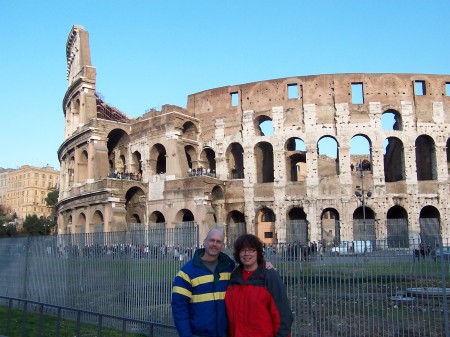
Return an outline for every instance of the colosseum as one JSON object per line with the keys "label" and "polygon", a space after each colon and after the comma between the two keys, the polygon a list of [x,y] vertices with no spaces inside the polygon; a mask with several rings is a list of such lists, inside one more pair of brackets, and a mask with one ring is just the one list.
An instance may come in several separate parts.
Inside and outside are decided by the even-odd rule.
{"label": "colosseum", "polygon": [[[198,226],[202,238],[211,227],[223,228],[229,241],[242,232],[256,233],[266,244],[290,242],[324,242],[330,244],[345,240],[380,240],[392,245],[402,245],[409,239],[433,240],[440,236],[448,237],[450,216],[449,196],[450,144],[450,75],[365,73],[298,76],[216,88],[188,95],[186,108],[166,104],[158,111],[154,109],[137,118],[131,118],[105,102],[96,90],[96,70],[91,64],[88,32],[82,26],[74,26],[69,34],[66,47],[68,88],[63,99],[65,122],[64,140],[57,152],[61,166],[58,228],[59,234],[127,231],[133,228],[180,228],[184,226]],[[351,154],[355,141],[367,144],[367,154]],[[326,138],[334,147],[335,156],[325,153],[320,145]],[[386,128],[384,118],[393,121]]]}

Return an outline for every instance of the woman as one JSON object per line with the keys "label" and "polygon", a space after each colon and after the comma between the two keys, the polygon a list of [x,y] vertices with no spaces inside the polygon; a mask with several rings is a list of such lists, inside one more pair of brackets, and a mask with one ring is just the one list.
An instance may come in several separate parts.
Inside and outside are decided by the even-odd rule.
{"label": "woman", "polygon": [[240,264],[232,273],[227,289],[225,299],[229,325],[229,337],[286,337],[290,336],[293,317],[287,296],[285,287],[276,269],[266,269],[263,253],[263,245],[259,238],[251,234],[244,234],[239,237],[234,244],[234,250],[233,254],[235,261]]}

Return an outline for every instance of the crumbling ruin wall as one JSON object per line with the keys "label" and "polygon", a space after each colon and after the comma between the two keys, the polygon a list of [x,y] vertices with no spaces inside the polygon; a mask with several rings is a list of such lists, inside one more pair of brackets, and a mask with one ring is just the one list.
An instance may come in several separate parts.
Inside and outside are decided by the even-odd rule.
{"label": "crumbling ruin wall", "polygon": [[[118,120],[97,112],[95,88],[95,70],[90,63],[88,36],[82,27],[74,27],[69,36],[67,47],[69,77],[69,86],[63,101],[65,117],[65,139],[58,152],[61,163],[61,187],[59,204],[61,228],[67,230],[66,218],[86,224],[86,230],[91,230],[95,221],[104,220],[104,230],[121,230],[131,221],[146,223],[157,220],[169,228],[194,222],[201,226],[200,236],[204,236],[209,228],[233,226],[257,234],[267,244],[278,242],[360,239],[364,237],[360,229],[363,215],[371,226],[368,239],[388,240],[399,235],[393,223],[400,223],[402,238],[448,236],[450,215],[449,200],[450,76],[422,74],[335,74],[291,77],[212,89],[189,95],[186,109],[166,104],[160,111],[153,110],[136,119],[122,118]],[[371,150],[361,156],[351,155],[351,140],[357,136],[365,137]],[[331,138],[337,143],[336,158],[319,153],[319,142],[325,138]],[[395,125],[390,129],[383,129],[382,119],[385,114],[395,115]],[[110,175],[120,171],[129,181]],[[365,160],[363,172],[356,167]],[[355,196],[355,192],[363,193],[364,199]],[[386,141],[389,150],[384,154]]]}

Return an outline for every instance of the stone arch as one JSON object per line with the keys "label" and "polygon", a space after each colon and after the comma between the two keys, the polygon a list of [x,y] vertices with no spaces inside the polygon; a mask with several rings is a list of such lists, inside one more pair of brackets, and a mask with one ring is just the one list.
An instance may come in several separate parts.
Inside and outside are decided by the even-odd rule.
{"label": "stone arch", "polygon": [[338,148],[339,146],[337,140],[333,136],[325,135],[320,137],[317,143],[318,163],[318,172],[319,176],[330,176],[339,175],[339,153]]}
{"label": "stone arch", "polygon": [[228,175],[230,179],[244,179],[244,149],[240,143],[234,142],[229,145],[226,151],[226,156],[228,168]]}
{"label": "stone arch", "polygon": [[145,193],[140,187],[134,186],[127,190],[125,195],[125,199],[126,219],[127,223],[141,223],[145,221],[146,207],[146,198]]}
{"label": "stone arch", "polygon": [[193,122],[189,121],[188,121],[184,123],[182,129],[182,137],[188,139],[192,140],[197,141],[198,128],[197,127]]}
{"label": "stone arch", "polygon": [[111,172],[125,172],[127,163],[126,162],[127,152],[127,148],[130,141],[130,137],[123,129],[117,128],[110,131],[107,138],[108,159]]}
{"label": "stone arch", "polygon": [[207,173],[215,173],[216,167],[215,151],[211,148],[208,147],[203,149],[200,155],[200,159],[201,167],[205,168]]}
{"label": "stone arch", "polygon": [[224,198],[224,192],[221,186],[217,185],[215,186],[214,186],[211,193],[211,197],[213,202],[216,201],[225,199]]}
{"label": "stone arch", "polygon": [[275,214],[273,210],[267,207],[263,207],[256,213],[256,227],[257,235],[263,243],[267,244],[271,244],[276,243],[275,223],[276,219]]}
{"label": "stone arch", "polygon": [[72,215],[69,215],[67,222],[66,233],[70,234],[70,233],[74,232],[73,222],[72,217]]}
{"label": "stone arch", "polygon": [[167,156],[165,147],[162,144],[158,143],[151,148],[150,153],[150,157],[149,161],[150,165],[150,174],[153,175],[159,174],[166,173],[166,160]]}
{"label": "stone arch", "polygon": [[123,154],[119,156],[118,165],[119,172],[127,172],[126,158]]}
{"label": "stone arch", "polygon": [[[371,139],[367,135],[363,134],[356,134],[351,138],[350,145],[351,161],[351,165],[354,165],[355,167],[365,171],[373,172],[372,157],[372,146]],[[353,162],[353,158],[357,158],[357,162]]]}
{"label": "stone arch", "polygon": [[164,215],[159,211],[155,211],[150,214],[148,227],[149,233],[149,240],[152,244],[160,246],[167,244],[166,222]]}
{"label": "stone arch", "polygon": [[435,247],[437,243],[439,243],[441,239],[441,235],[440,212],[436,207],[429,205],[422,207],[420,214],[419,220],[420,228],[420,238],[422,243]]}
{"label": "stone arch", "polygon": [[74,178],[75,170],[74,172],[75,166],[75,159],[73,155],[72,155],[69,160],[68,166],[68,170],[66,171],[68,172],[69,186],[72,186],[74,183]]}
{"label": "stone arch", "polygon": [[143,175],[142,174],[142,170],[141,153],[138,151],[134,151],[132,154],[132,158],[130,167],[130,171],[135,175],[135,177]]}
{"label": "stone arch", "polygon": [[189,145],[188,144],[185,148],[186,159],[188,164],[188,167],[190,170],[195,169],[198,167],[198,163],[197,152],[193,146]]}
{"label": "stone arch", "polygon": [[271,143],[265,142],[260,142],[255,145],[254,149],[255,157],[255,163],[257,179],[257,183],[265,183],[274,181],[274,169],[273,148]]}
{"label": "stone arch", "polygon": [[336,209],[332,208],[326,208],[322,211],[321,218],[321,235],[322,245],[327,246],[336,245],[340,243],[340,214]]}
{"label": "stone arch", "polygon": [[100,210],[96,210],[92,216],[92,218],[90,224],[93,230],[92,232],[98,232],[103,231],[104,219],[103,214]]}
{"label": "stone arch", "polygon": [[421,135],[416,139],[415,144],[416,163],[417,177],[417,181],[432,180],[437,180],[436,159],[436,149],[434,139],[427,135]]}
{"label": "stone arch", "polygon": [[286,171],[286,181],[305,181],[307,176],[306,161],[306,148],[305,144],[301,138],[295,137],[290,137],[286,142],[284,147],[285,149]]}
{"label": "stone arch", "polygon": [[179,227],[191,226],[194,225],[195,219],[193,213],[188,209],[182,209],[178,211],[175,217],[176,222],[176,226]]}
{"label": "stone arch", "polygon": [[80,154],[80,156],[78,162],[78,182],[81,183],[87,180],[88,178],[88,152],[85,150],[83,150]]}
{"label": "stone arch", "polygon": [[79,233],[86,233],[86,215],[82,212],[81,211],[78,215],[74,233],[78,234]]}
{"label": "stone arch", "polygon": [[303,244],[307,244],[309,235],[307,216],[303,208],[299,207],[294,207],[289,210],[287,214],[286,231],[286,242],[292,243],[297,242]]}
{"label": "stone arch", "polygon": [[393,131],[402,131],[403,129],[403,122],[401,116],[401,114],[396,110],[392,109],[388,109],[382,113],[381,122],[382,126],[382,130]]}
{"label": "stone arch", "polygon": [[406,178],[405,159],[403,142],[399,138],[393,137],[388,137],[385,142],[386,144],[384,154],[384,174],[386,182],[393,182],[405,180]]}
{"label": "stone arch", "polygon": [[364,206],[360,206],[354,211],[353,216],[353,236],[354,240],[376,240],[375,221],[375,216],[373,211],[370,207]]}
{"label": "stone arch", "polygon": [[266,115],[260,115],[256,117],[254,121],[255,123],[254,127],[256,136],[272,136],[274,132],[274,128],[272,118]]}
{"label": "stone arch", "polygon": [[389,248],[408,248],[409,246],[408,220],[408,215],[405,209],[399,205],[395,205],[388,210],[386,215],[387,225],[387,243]]}
{"label": "stone arch", "polygon": [[228,212],[226,219],[226,226],[225,235],[227,240],[227,244],[232,246],[236,239],[242,234],[246,234],[246,225],[245,216],[242,212],[235,210]]}
{"label": "stone arch", "polygon": [[159,211],[155,211],[151,213],[149,217],[149,222],[152,223],[166,223],[164,215]]}

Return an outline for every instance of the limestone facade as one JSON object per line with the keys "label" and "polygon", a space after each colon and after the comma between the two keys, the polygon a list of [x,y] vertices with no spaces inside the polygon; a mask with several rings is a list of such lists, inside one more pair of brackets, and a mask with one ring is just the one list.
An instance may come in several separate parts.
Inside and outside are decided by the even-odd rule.
{"label": "limestone facade", "polygon": [[7,172],[7,192],[6,199],[4,204],[7,211],[11,213],[16,213],[17,217],[22,220],[29,215],[35,215],[46,218],[51,216],[52,208],[47,206],[46,199],[49,192],[53,191],[58,189],[60,172],[49,166],[43,167],[36,167],[25,165],[18,169]]}
{"label": "limestone facade", "polygon": [[[8,182],[8,173],[14,170],[10,169],[6,169],[0,168],[0,205],[1,205],[6,208],[7,192]],[[4,210],[7,211],[6,209]]]}
{"label": "limestone facade", "polygon": [[[67,41],[68,88],[63,101],[65,120],[65,139],[58,152],[61,167],[58,227],[60,233],[104,232],[153,227],[175,228],[197,223],[203,238],[209,228],[222,226],[229,240],[242,231],[255,232],[265,243],[323,241],[330,243],[341,240],[362,239],[385,240],[390,244],[403,245],[402,241],[413,238],[431,241],[440,235],[449,236],[450,98],[450,75],[412,74],[337,74],[291,77],[212,89],[189,95],[186,108],[168,105],[133,119],[106,104],[96,92],[96,72],[90,61],[89,38],[83,27],[74,26]],[[368,152],[359,157],[350,154],[351,142],[356,136],[369,143]],[[319,153],[319,142],[327,137],[336,143],[336,157]],[[381,123],[388,114],[394,118],[393,126],[386,130]],[[365,197],[355,197],[355,192]]]}

